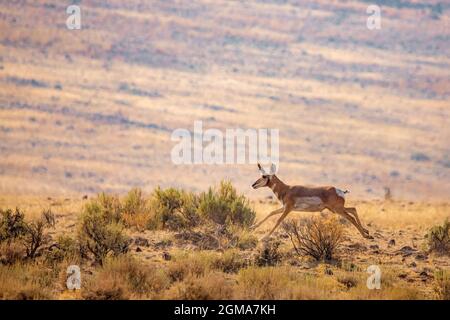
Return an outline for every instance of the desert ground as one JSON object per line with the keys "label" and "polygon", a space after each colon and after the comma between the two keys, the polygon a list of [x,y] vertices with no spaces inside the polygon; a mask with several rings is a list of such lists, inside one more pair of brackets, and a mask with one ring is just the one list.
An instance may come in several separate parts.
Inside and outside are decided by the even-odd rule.
{"label": "desert ground", "polygon": [[[13,272],[15,267],[6,265],[0,266],[0,277],[9,279],[0,285],[0,291],[5,299],[30,298],[73,299],[267,299],[448,299],[439,286],[437,278],[440,272],[448,272],[450,268],[449,252],[442,254],[429,253],[426,237],[429,229],[449,218],[450,203],[437,203],[394,201],[353,201],[348,203],[357,207],[362,221],[375,239],[370,240],[362,238],[355,228],[342,220],[338,221],[344,226],[344,238],[332,261],[316,261],[310,257],[297,255],[287,234],[280,228],[268,242],[257,241],[248,247],[212,245],[208,247],[200,239],[185,236],[187,231],[151,230],[137,225],[125,228],[125,232],[130,238],[130,246],[125,256],[111,257],[102,267],[88,260],[81,263],[82,283],[81,290],[67,290],[66,285],[66,269],[72,260],[64,260],[55,266],[40,262],[30,263],[25,268],[28,279]],[[36,219],[44,208],[51,208],[56,218],[56,226],[47,230],[53,244],[59,236],[76,237],[82,209],[92,199],[36,197],[0,197],[0,208],[13,208],[19,205],[26,213],[26,219]],[[139,291],[128,284],[136,266],[124,257],[131,257],[144,272],[159,271],[138,279],[146,279],[151,285]],[[249,204],[256,212],[256,221],[260,219],[278,206],[272,199],[262,199]],[[378,266],[381,271],[381,288],[369,290],[366,283],[369,275],[367,268],[372,265]],[[246,231],[248,236],[260,238],[266,234],[276,220],[275,216],[255,231]],[[321,213],[291,213],[289,219],[303,219],[313,215],[323,218],[333,214],[325,211]],[[269,260],[261,264],[262,256]],[[275,249],[270,246],[278,242]]]}

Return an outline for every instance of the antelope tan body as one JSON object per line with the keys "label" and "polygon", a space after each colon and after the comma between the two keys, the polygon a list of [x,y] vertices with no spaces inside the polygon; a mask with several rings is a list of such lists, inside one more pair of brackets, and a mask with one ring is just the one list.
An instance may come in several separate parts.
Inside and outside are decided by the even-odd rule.
{"label": "antelope tan body", "polygon": [[258,164],[262,177],[255,182],[252,186],[256,189],[262,187],[269,187],[283,206],[282,208],[272,211],[269,215],[253,227],[258,227],[270,217],[277,214],[282,214],[274,227],[267,236],[268,238],[286,217],[288,213],[292,211],[315,212],[320,212],[325,209],[329,210],[340,215],[350,221],[356,227],[363,237],[368,238],[372,238],[369,234],[368,230],[363,227],[359,219],[356,209],[354,208],[345,207],[345,194],[349,191],[343,191],[337,188],[331,186],[317,187],[310,187],[297,185],[293,186],[285,185],[275,174],[275,167],[273,164],[268,175],[262,167]]}

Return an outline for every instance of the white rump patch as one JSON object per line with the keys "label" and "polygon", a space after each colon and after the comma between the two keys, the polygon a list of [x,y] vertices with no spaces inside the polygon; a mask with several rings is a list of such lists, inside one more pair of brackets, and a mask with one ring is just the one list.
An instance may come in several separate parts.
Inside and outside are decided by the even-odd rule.
{"label": "white rump patch", "polygon": [[347,193],[342,190],[336,188],[336,191],[337,195],[345,199],[345,195]]}

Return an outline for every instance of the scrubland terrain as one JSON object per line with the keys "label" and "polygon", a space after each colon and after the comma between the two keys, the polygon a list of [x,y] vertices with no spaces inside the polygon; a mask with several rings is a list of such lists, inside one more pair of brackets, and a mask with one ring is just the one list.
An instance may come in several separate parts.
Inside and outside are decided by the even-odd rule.
{"label": "scrubland terrain", "polygon": [[[338,229],[339,240],[330,257],[314,258],[310,255],[296,251],[284,225],[268,242],[258,241],[274,223],[276,216],[254,231],[247,228],[277,206],[272,200],[249,202],[235,194],[233,190],[220,187],[193,197],[190,193],[180,194],[175,189],[159,190],[148,196],[135,189],[122,198],[104,195],[90,199],[74,199],[31,197],[0,197],[0,208],[21,206],[25,212],[25,221],[37,221],[43,209],[50,208],[55,218],[53,226],[45,227],[40,247],[32,258],[24,248],[30,247],[27,235],[0,240],[0,298],[7,299],[450,299],[450,223],[444,224],[449,219],[450,205],[445,203],[390,201],[348,201],[358,208],[360,218],[374,237],[373,241],[363,239],[354,227],[328,213],[290,213],[289,221],[329,221],[329,227],[322,225],[320,230],[324,236],[319,242],[326,247],[328,237],[333,240]],[[74,264],[81,266],[81,290],[67,290],[67,266]],[[368,267],[374,265],[381,271],[381,288],[369,290],[367,286]],[[442,241],[434,248],[430,230],[442,226],[432,234]],[[4,230],[5,223],[0,223],[0,229]]]}
{"label": "scrubland terrain", "polygon": [[[376,1],[381,7],[381,30],[368,30],[366,9],[373,1],[277,0],[234,1],[100,0],[54,1],[0,1],[0,299],[449,299],[450,295],[450,161],[450,77],[450,4],[437,0]],[[364,240],[354,227],[328,213],[290,213],[290,221],[277,230],[269,242],[259,241],[275,223],[276,216],[254,231],[249,227],[277,207],[268,190],[250,189],[258,174],[256,165],[175,165],[171,160],[171,133],[178,128],[192,129],[194,121],[201,120],[205,129],[280,129],[280,161],[278,175],[287,184],[333,185],[351,191],[346,202],[357,208],[361,219],[375,239]],[[81,6],[82,30],[66,29],[66,6],[73,3]],[[81,290],[66,290],[67,266],[81,266]],[[381,289],[367,288],[368,266],[377,266],[381,272]],[[320,246],[318,258],[306,253],[294,232]],[[385,187],[392,191],[392,200],[383,198]],[[233,182],[218,187],[223,179]]]}
{"label": "scrubland terrain", "polygon": [[449,4],[441,1],[380,1],[382,23],[381,30],[368,30],[366,26],[368,1],[118,1],[79,1],[82,17],[82,30],[67,30],[66,2],[45,0],[31,1],[0,1],[0,191],[5,194],[66,195],[105,192],[126,193],[131,187],[140,187],[149,192],[156,186],[177,186],[193,190],[202,190],[222,179],[229,179],[249,196],[257,198],[249,187],[256,174],[254,165],[172,165],[170,152],[175,143],[170,140],[171,132],[178,127],[193,130],[194,120],[202,120],[205,128],[276,128],[280,130],[280,173],[289,183],[332,184],[349,189],[360,198],[382,197],[384,186],[390,186],[396,196],[405,199],[446,200],[450,189],[449,126]]}

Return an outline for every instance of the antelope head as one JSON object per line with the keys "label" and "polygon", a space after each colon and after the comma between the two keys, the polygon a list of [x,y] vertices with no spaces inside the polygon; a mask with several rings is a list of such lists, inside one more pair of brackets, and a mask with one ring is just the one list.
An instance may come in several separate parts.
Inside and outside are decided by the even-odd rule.
{"label": "antelope head", "polygon": [[265,187],[269,185],[270,181],[275,174],[276,170],[276,168],[275,164],[272,164],[270,169],[270,173],[267,173],[258,162],[258,168],[260,172],[261,176],[258,180],[253,183],[252,186],[255,189],[259,189],[257,188]]}

